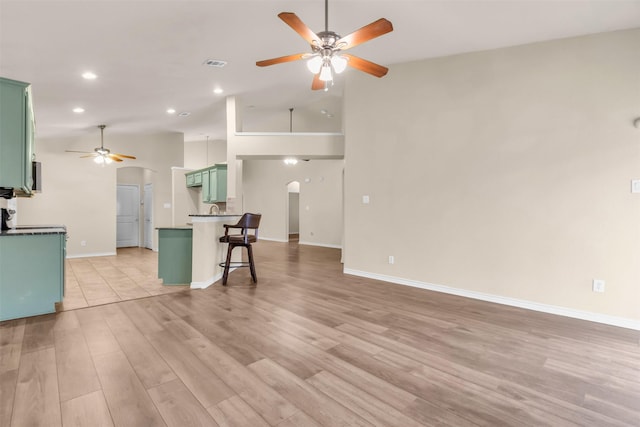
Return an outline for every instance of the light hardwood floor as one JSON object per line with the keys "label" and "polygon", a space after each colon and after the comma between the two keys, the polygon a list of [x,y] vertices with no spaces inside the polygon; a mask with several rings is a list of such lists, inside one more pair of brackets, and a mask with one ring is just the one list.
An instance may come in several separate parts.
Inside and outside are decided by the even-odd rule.
{"label": "light hardwood floor", "polygon": [[[640,332],[466,299],[342,274],[338,250],[262,241],[255,245],[259,284],[252,287],[247,268],[232,272],[227,289],[218,283],[205,290],[187,290],[0,323],[0,426],[253,426],[593,426],[640,426]],[[87,260],[98,271],[105,266],[133,279],[136,254],[150,255],[139,251],[126,260]],[[83,269],[72,264],[76,276]]]}

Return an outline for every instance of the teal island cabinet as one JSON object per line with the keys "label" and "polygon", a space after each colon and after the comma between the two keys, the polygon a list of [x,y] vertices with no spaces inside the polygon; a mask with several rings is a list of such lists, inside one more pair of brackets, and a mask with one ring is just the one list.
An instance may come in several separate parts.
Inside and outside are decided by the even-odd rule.
{"label": "teal island cabinet", "polygon": [[158,277],[162,279],[164,285],[186,284],[190,284],[192,280],[192,227],[158,227],[159,243],[158,252]]}
{"label": "teal island cabinet", "polygon": [[32,316],[55,312],[55,304],[63,300],[64,292],[64,266],[66,247],[66,228],[58,226],[36,228],[21,228],[0,231],[0,321]]}

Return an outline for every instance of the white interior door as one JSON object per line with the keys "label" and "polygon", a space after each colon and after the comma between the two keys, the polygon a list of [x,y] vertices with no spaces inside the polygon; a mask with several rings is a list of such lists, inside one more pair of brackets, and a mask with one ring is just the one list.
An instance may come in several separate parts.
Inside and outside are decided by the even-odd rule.
{"label": "white interior door", "polygon": [[116,247],[126,247],[139,246],[139,209],[140,191],[138,185],[129,185],[122,184],[117,186],[117,237]]}
{"label": "white interior door", "polygon": [[149,249],[153,249],[153,184],[149,183],[144,185],[144,247]]}

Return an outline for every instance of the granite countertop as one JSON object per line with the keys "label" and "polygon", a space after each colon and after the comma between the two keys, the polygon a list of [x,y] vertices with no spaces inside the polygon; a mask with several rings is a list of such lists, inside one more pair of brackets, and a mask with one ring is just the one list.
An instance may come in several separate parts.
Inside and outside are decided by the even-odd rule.
{"label": "granite countertop", "polygon": [[24,226],[19,226],[13,229],[4,230],[0,231],[0,236],[18,236],[33,235],[56,234],[66,234],[66,227],[63,225],[37,225],[31,226],[28,225]]}

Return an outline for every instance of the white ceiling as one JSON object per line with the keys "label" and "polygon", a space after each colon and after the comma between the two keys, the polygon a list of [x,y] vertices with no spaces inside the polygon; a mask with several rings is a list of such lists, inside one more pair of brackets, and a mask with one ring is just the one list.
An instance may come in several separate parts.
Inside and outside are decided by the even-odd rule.
{"label": "white ceiling", "polygon": [[[301,61],[262,68],[255,66],[256,61],[310,50],[305,41],[276,16],[281,11],[295,12],[314,32],[324,30],[324,1],[318,0],[276,1],[218,0],[132,1],[62,1],[0,0],[0,76],[32,82],[38,137],[76,136],[89,132],[99,134],[95,126],[105,122],[114,133],[183,132],[186,140],[225,139],[225,95],[235,95],[243,106],[253,106],[253,114],[278,114],[288,116],[290,106],[298,112],[318,115],[321,107],[340,115],[343,75],[329,92],[312,92],[310,88],[312,77]],[[351,53],[389,67],[393,74],[393,64],[421,59],[595,33],[640,27],[640,1],[604,0],[597,1],[509,0],[384,1],[329,0],[329,30],[345,35],[381,17],[389,19],[394,25],[394,32],[354,48]],[[205,59],[221,59],[229,62],[223,69],[201,65]],[[170,107],[191,112],[189,117],[170,116],[165,112]],[[86,70],[93,70],[99,77],[92,82],[79,77]],[[79,116],[70,110],[82,105],[87,111]],[[215,87],[223,88],[224,95],[212,94]]]}

